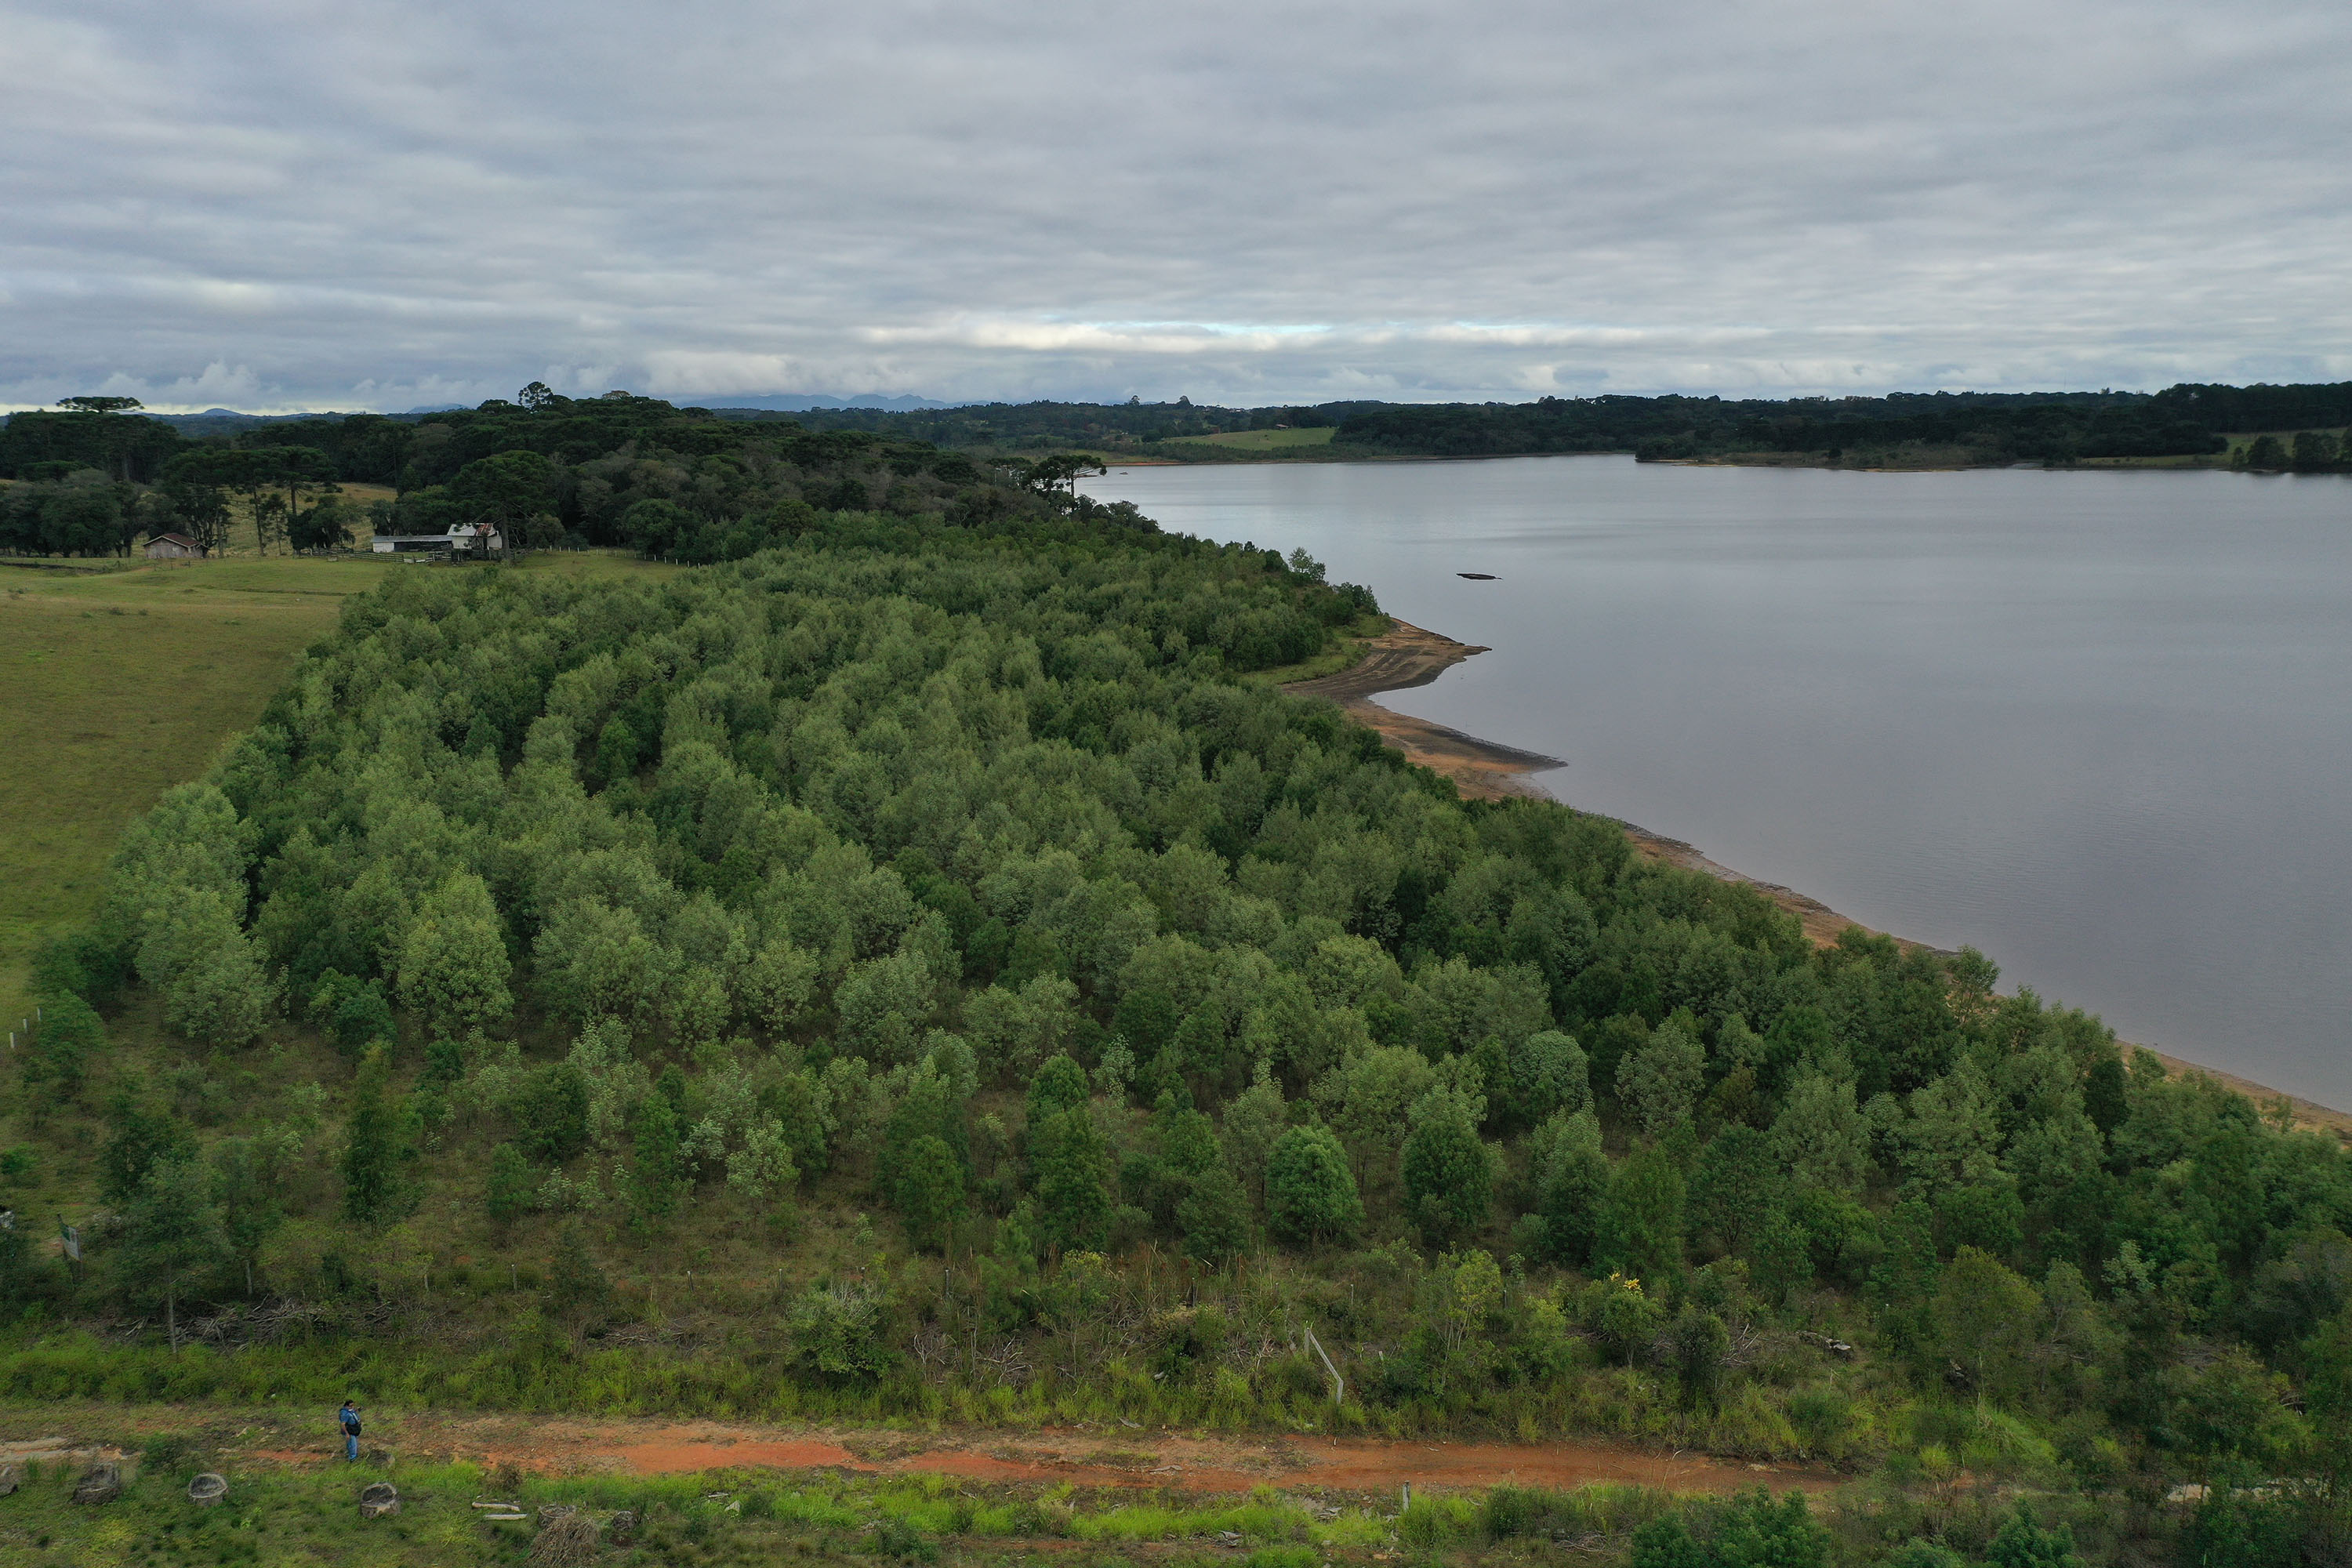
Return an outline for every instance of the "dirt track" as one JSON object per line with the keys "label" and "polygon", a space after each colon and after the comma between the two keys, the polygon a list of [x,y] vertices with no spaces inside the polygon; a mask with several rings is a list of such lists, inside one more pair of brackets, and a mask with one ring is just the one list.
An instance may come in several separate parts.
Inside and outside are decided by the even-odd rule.
{"label": "dirt track", "polygon": [[[1839,1479],[1828,1471],[1790,1465],[1763,1466],[1595,1442],[1521,1445],[1306,1436],[1179,1436],[1122,1427],[1012,1433],[791,1428],[722,1422],[602,1421],[372,1412],[366,1444],[400,1458],[426,1462],[460,1461],[545,1473],[675,1474],[734,1468],[950,1476],[991,1483],[1177,1489],[1205,1494],[1243,1494],[1258,1486],[1339,1493],[1393,1494],[1407,1482],[1423,1490],[1480,1489],[1503,1483],[1565,1489],[1596,1483],[1638,1484],[1680,1492],[1723,1492],[1755,1485],[1826,1492]],[[102,1431],[123,1447],[153,1432],[206,1428],[205,1447],[229,1464],[325,1465],[340,1456],[326,1412],[303,1424],[277,1414],[242,1418],[200,1408],[156,1406],[128,1413],[92,1407],[70,1414],[15,1411],[0,1421],[0,1429],[26,1435],[0,1442],[0,1458],[109,1453],[109,1445],[73,1431]]]}

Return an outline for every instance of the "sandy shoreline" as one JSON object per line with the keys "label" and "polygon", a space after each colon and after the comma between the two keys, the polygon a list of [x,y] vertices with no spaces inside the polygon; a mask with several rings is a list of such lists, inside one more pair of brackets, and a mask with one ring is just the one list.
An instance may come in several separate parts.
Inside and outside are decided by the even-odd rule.
{"label": "sandy shoreline", "polygon": [[1425,686],[1453,666],[1488,648],[1465,644],[1392,618],[1390,631],[1362,642],[1362,658],[1337,674],[1285,685],[1285,692],[1328,699],[1417,763],[1453,780],[1465,795],[1475,798],[1552,798],[1527,775],[1568,765],[1560,760],[1505,746],[1386,708],[1370,700],[1375,694]]}
{"label": "sandy shoreline", "polygon": [[[1380,693],[1427,686],[1453,666],[1489,649],[1467,644],[1393,618],[1390,631],[1363,642],[1363,658],[1337,674],[1285,685],[1286,693],[1326,698],[1412,760],[1453,781],[1465,798],[1557,798],[1531,779],[1533,773],[1569,765],[1559,759],[1505,746],[1388,709],[1370,700]],[[1807,937],[1826,946],[1849,924],[1883,935],[1795,889],[1754,879],[1714,861],[1695,847],[1628,823],[1621,823],[1638,854],[1756,889],[1798,920]],[[2337,1134],[2352,1142],[2352,1115],[2200,1064],[2158,1052],[2168,1071],[2199,1073],[2257,1101],[2286,1100],[2297,1123]]]}
{"label": "sandy shoreline", "polygon": [[[1389,632],[1363,642],[1363,658],[1338,674],[1285,685],[1286,693],[1327,698],[1417,763],[1452,780],[1465,796],[1483,799],[1555,798],[1529,775],[1569,765],[1562,760],[1492,742],[1431,721],[1402,714],[1370,700],[1377,694],[1427,686],[1451,667],[1486,650],[1392,618]],[[1696,847],[1629,823],[1622,824],[1639,854],[1757,889],[1798,918],[1809,936],[1821,944],[1831,943],[1846,926],[1862,924],[1791,889],[1754,879],[1708,858]]]}

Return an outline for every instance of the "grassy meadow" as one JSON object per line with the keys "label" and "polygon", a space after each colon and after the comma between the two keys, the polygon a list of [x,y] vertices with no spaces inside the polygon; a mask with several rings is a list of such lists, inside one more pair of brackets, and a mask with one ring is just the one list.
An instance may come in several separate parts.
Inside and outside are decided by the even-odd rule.
{"label": "grassy meadow", "polygon": [[1171,438],[1165,445],[1207,445],[1244,451],[1265,451],[1329,445],[1336,434],[1336,426],[1302,428],[1281,428],[1225,432],[1202,436]]}
{"label": "grassy meadow", "polygon": [[[2202,454],[2125,458],[2085,458],[2077,460],[2083,467],[2147,468],[2228,468],[2233,467],[2251,446],[2267,435],[2291,449],[2297,430],[2289,429],[2271,431],[2226,432],[2228,447],[2224,451]],[[2337,433],[2342,438],[2352,439],[2352,428]]]}

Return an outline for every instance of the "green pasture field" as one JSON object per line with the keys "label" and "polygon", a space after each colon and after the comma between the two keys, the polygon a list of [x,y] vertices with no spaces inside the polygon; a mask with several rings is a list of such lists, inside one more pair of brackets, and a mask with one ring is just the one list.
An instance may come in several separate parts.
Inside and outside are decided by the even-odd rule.
{"label": "green pasture field", "polygon": [[[240,555],[188,563],[71,563],[106,570],[70,571],[53,562],[0,571],[0,1013],[11,1026],[26,1008],[25,964],[34,946],[58,928],[89,917],[100,897],[103,867],[123,826],[173,785],[200,775],[227,739],[251,725],[288,678],[302,650],[335,627],[341,600],[397,570],[449,570],[361,554],[331,558]],[[612,552],[531,556],[520,569],[607,574],[676,570]]]}
{"label": "green pasture field", "polygon": [[[2225,452],[2205,456],[2201,461],[2210,466],[2225,466],[2232,461],[2244,450],[2266,435],[2273,437],[2291,450],[2296,436],[2312,427],[2302,426],[2284,430],[2233,432],[2224,433],[2230,446]],[[2352,439],[2352,426],[2336,432],[2340,439]]]}
{"label": "green pasture field", "polygon": [[[2081,467],[2147,468],[2229,468],[2243,452],[2264,435],[2272,436],[2291,449],[2297,429],[2224,433],[2229,447],[2217,453],[2137,458],[2089,458],[2079,459]],[[2338,433],[2341,437],[2352,439],[2352,428]]]}
{"label": "green pasture field", "polygon": [[1336,433],[1335,426],[1301,428],[1281,428],[1219,433],[1202,436],[1170,438],[1164,445],[1197,444],[1211,445],[1242,450],[1266,450],[1329,445]]}

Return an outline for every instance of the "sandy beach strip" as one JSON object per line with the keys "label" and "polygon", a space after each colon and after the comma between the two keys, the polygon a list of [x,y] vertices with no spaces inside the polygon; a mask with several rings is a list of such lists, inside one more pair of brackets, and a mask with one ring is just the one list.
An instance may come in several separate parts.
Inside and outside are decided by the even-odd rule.
{"label": "sandy beach strip", "polygon": [[[1465,798],[1494,800],[1516,798],[1557,799],[1529,775],[1569,765],[1562,760],[1492,742],[1428,721],[1401,714],[1370,700],[1378,694],[1429,685],[1447,669],[1489,648],[1467,644],[1393,618],[1389,631],[1362,642],[1360,659],[1336,674],[1284,685],[1286,693],[1328,699],[1412,761],[1451,780]],[[1829,946],[1849,924],[1874,935],[1883,934],[1789,887],[1755,879],[1712,860],[1695,846],[1621,821],[1637,854],[1755,889],[1798,920],[1809,940]],[[2169,1072],[2200,1074],[2259,1102],[2286,1100],[2294,1122],[2352,1141],[2352,1114],[2182,1058],[2158,1053]]]}
{"label": "sandy beach strip", "polygon": [[1424,720],[1402,714],[1370,700],[1376,694],[1426,686],[1453,666],[1487,650],[1392,618],[1390,631],[1361,642],[1361,658],[1339,673],[1284,686],[1286,693],[1328,699],[1416,763],[1452,780],[1466,798],[1553,798],[1527,775],[1568,765],[1559,759],[1505,746]]}

